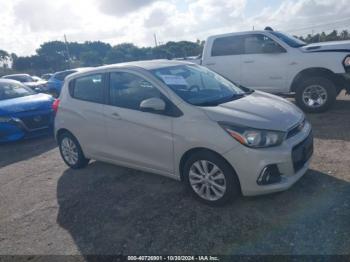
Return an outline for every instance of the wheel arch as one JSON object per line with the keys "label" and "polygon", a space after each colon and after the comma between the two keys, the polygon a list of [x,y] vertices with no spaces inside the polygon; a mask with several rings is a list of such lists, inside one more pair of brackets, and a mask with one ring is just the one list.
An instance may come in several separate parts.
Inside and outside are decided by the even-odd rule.
{"label": "wheel arch", "polygon": [[293,80],[290,88],[291,92],[295,92],[302,81],[306,80],[307,78],[314,77],[325,77],[331,81],[335,86],[337,90],[338,91],[339,91],[343,88],[341,84],[341,82],[338,76],[334,72],[329,69],[320,67],[311,67],[313,68],[308,68],[301,71],[295,76]]}
{"label": "wheel arch", "polygon": [[65,128],[60,128],[60,129],[56,131],[55,136],[57,143],[59,138],[62,134],[66,133],[69,133],[71,135],[76,139],[77,139],[72,132]]}
{"label": "wheel arch", "polygon": [[198,147],[187,150],[184,154],[183,154],[180,160],[179,166],[180,176],[180,180],[183,181],[184,181],[184,175],[183,171],[186,162],[192,154],[200,152],[208,152],[212,153],[216,155],[226,162],[232,169],[234,173],[233,175],[235,175],[239,184],[239,188],[241,191],[241,186],[239,178],[235,169],[229,162],[228,160],[224,158],[221,154],[213,150],[207,148],[201,147]]}

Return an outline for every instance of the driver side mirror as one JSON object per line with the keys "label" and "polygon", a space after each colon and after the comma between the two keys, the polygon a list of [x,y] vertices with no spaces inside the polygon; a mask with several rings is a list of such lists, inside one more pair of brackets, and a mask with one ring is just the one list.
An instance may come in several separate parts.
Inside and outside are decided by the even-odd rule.
{"label": "driver side mirror", "polygon": [[162,99],[153,97],[153,98],[146,99],[141,102],[140,105],[140,109],[143,111],[164,111],[166,107],[166,105],[164,101]]}

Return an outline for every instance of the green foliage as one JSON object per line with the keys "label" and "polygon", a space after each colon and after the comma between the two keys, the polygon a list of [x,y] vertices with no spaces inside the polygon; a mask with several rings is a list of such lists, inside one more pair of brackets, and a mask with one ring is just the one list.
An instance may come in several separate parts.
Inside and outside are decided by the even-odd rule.
{"label": "green foliage", "polygon": [[178,42],[171,42],[155,47],[138,47],[131,43],[123,43],[112,47],[111,45],[100,41],[91,42],[89,41],[83,43],[71,42],[66,44],[61,41],[54,41],[43,43],[36,51],[36,55],[24,57],[17,57],[14,53],[12,57],[13,63],[13,68],[18,71],[34,71],[39,73],[60,71],[70,67],[85,66],[98,66],[104,64],[108,64],[125,62],[139,60],[162,59],[182,58],[188,56],[196,56],[201,54],[204,42],[197,41],[197,42],[182,41]]}
{"label": "green foliage", "polygon": [[[171,41],[156,47],[138,47],[131,43],[123,43],[112,47],[110,44],[99,41],[87,41],[83,43],[71,42],[66,44],[61,41],[54,41],[43,43],[36,51],[36,55],[24,57],[17,57],[16,54],[8,54],[6,51],[0,50],[0,64],[5,65],[12,59],[14,69],[18,71],[34,72],[38,74],[49,72],[54,72],[66,69],[71,67],[88,66],[98,66],[104,64],[108,64],[125,62],[139,60],[166,59],[181,58],[191,56],[197,56],[201,54],[204,45],[204,41],[197,40],[196,42],[185,41],[175,42]],[[350,40],[350,33],[346,30],[339,32],[335,30],[328,34],[324,33],[313,35],[310,34],[305,37],[298,37],[308,43],[341,40]]]}
{"label": "green foliage", "polygon": [[350,40],[350,33],[346,30],[344,30],[341,32],[339,34],[337,30],[333,30],[331,33],[327,34],[324,32],[313,35],[310,34],[305,37],[300,37],[298,38],[308,43],[313,43],[330,41],[349,40]]}

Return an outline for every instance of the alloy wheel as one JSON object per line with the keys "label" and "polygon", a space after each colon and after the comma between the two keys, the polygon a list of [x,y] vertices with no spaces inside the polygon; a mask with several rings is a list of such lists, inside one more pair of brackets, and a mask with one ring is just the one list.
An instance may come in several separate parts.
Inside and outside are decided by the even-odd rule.
{"label": "alloy wheel", "polygon": [[73,140],[68,137],[64,137],[61,142],[61,146],[62,154],[65,160],[71,165],[75,165],[78,161],[78,150],[76,145]]}
{"label": "alloy wheel", "polygon": [[191,167],[189,173],[189,181],[192,188],[198,196],[206,200],[211,201],[215,201],[223,197],[226,191],[226,180],[224,174],[220,168],[212,162],[205,160],[199,160],[194,162]]}

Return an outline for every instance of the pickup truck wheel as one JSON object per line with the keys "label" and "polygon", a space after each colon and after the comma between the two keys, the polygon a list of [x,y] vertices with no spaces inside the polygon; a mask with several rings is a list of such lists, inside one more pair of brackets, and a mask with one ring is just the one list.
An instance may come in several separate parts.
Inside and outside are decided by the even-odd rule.
{"label": "pickup truck wheel", "polygon": [[320,113],[325,111],[329,109],[334,103],[337,95],[337,91],[335,86],[332,81],[324,77],[312,77],[303,81],[299,86],[296,91],[296,102],[298,106],[306,112],[313,113]]}

